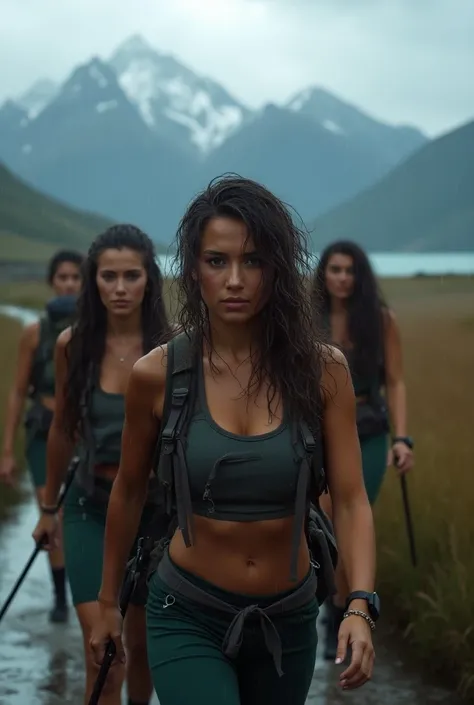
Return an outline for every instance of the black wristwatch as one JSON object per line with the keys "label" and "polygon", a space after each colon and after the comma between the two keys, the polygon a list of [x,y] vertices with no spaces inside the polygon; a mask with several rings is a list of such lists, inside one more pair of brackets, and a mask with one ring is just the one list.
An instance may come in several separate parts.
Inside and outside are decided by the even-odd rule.
{"label": "black wristwatch", "polygon": [[399,442],[403,443],[409,448],[412,450],[414,447],[414,441],[412,437],[408,436],[396,436],[392,438],[392,444],[398,443]]}
{"label": "black wristwatch", "polygon": [[373,621],[373,623],[377,621],[380,615],[380,598],[376,592],[354,591],[348,597],[346,602],[345,611],[347,611],[350,607],[350,603],[355,600],[364,600],[367,602],[369,615]]}

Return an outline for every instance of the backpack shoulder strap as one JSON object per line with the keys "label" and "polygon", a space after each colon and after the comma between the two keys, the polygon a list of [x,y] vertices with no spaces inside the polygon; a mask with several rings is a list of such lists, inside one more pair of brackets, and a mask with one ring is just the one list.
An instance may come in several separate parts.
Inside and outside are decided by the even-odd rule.
{"label": "backpack shoulder strap", "polygon": [[29,395],[33,400],[37,392],[37,388],[40,383],[44,368],[46,364],[50,345],[49,343],[50,337],[50,322],[48,317],[44,312],[39,319],[39,327],[38,344],[35,351],[33,359],[33,363],[30,376],[30,384],[31,390]]}
{"label": "backpack shoulder strap", "polygon": [[321,431],[321,425],[319,422],[316,431],[316,438],[306,422],[300,421],[298,424],[298,429],[303,447],[308,459],[311,471],[310,478],[312,484],[318,496],[327,490],[327,483],[324,468],[324,458],[323,437]]}
{"label": "backpack shoulder strap", "polygon": [[193,369],[193,364],[191,352],[191,338],[185,333],[181,333],[169,341],[167,345],[167,366],[165,396],[162,421],[161,440],[174,438],[180,416],[189,394]]}
{"label": "backpack shoulder strap", "polygon": [[192,350],[192,338],[184,332],[169,340],[167,348],[168,358],[164,407],[160,437],[155,454],[155,465],[158,478],[165,491],[167,514],[171,515],[173,499],[176,503],[179,524],[186,545],[191,545],[188,525],[192,523],[191,502],[184,449],[186,444],[186,430],[194,407],[195,391],[195,363]]}

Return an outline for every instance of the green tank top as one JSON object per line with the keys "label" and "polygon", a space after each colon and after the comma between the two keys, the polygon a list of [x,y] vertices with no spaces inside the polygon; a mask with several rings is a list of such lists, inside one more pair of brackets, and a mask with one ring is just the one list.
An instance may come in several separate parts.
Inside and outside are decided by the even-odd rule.
{"label": "green tank top", "polygon": [[344,354],[347,360],[356,397],[361,396],[369,396],[373,391],[375,385],[378,389],[380,386],[380,376],[378,368],[372,376],[363,376],[358,374],[355,368],[355,353],[354,348],[346,347],[339,345],[332,340],[332,334],[329,313],[323,314],[323,323],[327,339],[330,343],[341,350]]}
{"label": "green tank top", "polygon": [[95,449],[94,456],[95,464],[118,464],[120,460],[122,430],[125,417],[125,405],[124,394],[108,393],[102,390],[99,383],[92,388],[89,405],[89,421]]}
{"label": "green tank top", "polygon": [[[125,418],[125,398],[123,394],[105,392],[101,387],[99,377],[101,372],[94,372],[91,377],[92,382],[89,394],[86,394],[87,404],[87,414],[83,422],[84,436],[79,444],[78,451],[81,461],[76,472],[76,481],[90,496],[94,496],[102,501],[108,501],[109,492],[96,485],[95,469],[98,464],[115,465],[120,464],[122,432]],[[163,501],[159,491],[158,481],[155,477],[149,482],[146,505],[156,505]]]}
{"label": "green tank top", "polygon": [[297,441],[293,442],[291,428],[285,415],[279,427],[267,433],[256,436],[242,436],[231,433],[218,426],[210,415],[205,392],[202,358],[197,370],[197,396],[187,433],[186,458],[192,507],[193,513],[222,520],[237,521],[254,521],[286,517],[295,514],[295,500],[303,450]]}

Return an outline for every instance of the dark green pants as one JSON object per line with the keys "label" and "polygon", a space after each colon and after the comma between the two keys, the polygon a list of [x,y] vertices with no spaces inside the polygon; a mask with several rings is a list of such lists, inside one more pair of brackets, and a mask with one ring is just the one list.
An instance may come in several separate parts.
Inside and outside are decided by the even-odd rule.
{"label": "dark green pants", "polygon": [[43,488],[46,484],[46,460],[47,438],[48,437],[39,435],[30,440],[27,446],[26,453],[27,466],[35,488]]}
{"label": "dark green pants", "polygon": [[[171,592],[155,572],[150,582],[147,609],[147,645],[149,662],[155,689],[161,705],[305,705],[314,670],[317,642],[316,622],[318,607],[315,598],[302,608],[272,618],[281,640],[283,649],[282,660],[283,675],[279,677],[272,657],[267,649],[259,620],[250,616],[245,622],[243,643],[236,659],[232,661],[223,654],[222,645],[227,630],[232,620],[232,615],[203,606],[181,597],[179,593],[173,592],[175,603],[164,609]],[[264,598],[231,594],[222,590],[184,571],[179,571],[190,581],[202,589],[240,609],[257,602],[262,608],[281,598],[282,594]]]}
{"label": "dark green pants", "polygon": [[[63,535],[65,560],[66,568],[74,605],[95,601],[101,585],[102,575],[104,537],[106,520],[107,504],[89,499],[86,494],[74,481],[67,494],[64,506]],[[138,536],[145,532],[155,512],[155,506],[147,505],[143,513]],[[101,487],[110,491],[112,483],[104,480],[100,480]],[[144,604],[143,600],[133,599],[134,604]],[[135,542],[132,551],[133,556],[137,547]]]}
{"label": "dark green pants", "polygon": [[388,440],[386,434],[372,436],[361,441],[362,460],[364,480],[366,489],[370,504],[373,505],[377,498],[381,489],[387,468]]}

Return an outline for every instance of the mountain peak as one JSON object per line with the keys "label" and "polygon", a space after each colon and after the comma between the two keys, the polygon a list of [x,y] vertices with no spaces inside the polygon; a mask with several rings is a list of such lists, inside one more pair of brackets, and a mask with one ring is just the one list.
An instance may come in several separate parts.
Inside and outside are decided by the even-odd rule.
{"label": "mountain peak", "polygon": [[137,33],[132,35],[119,44],[114,53],[114,57],[118,54],[138,55],[141,54],[158,53],[154,47],[141,35]]}
{"label": "mountain peak", "polygon": [[205,153],[219,145],[242,124],[249,111],[216,82],[200,76],[172,56],[155,50],[139,35],[133,35],[118,47],[110,59],[110,64],[115,71],[120,86],[130,101],[137,107],[143,120],[150,129],[168,137],[173,137],[181,143],[188,143],[192,149]]}

